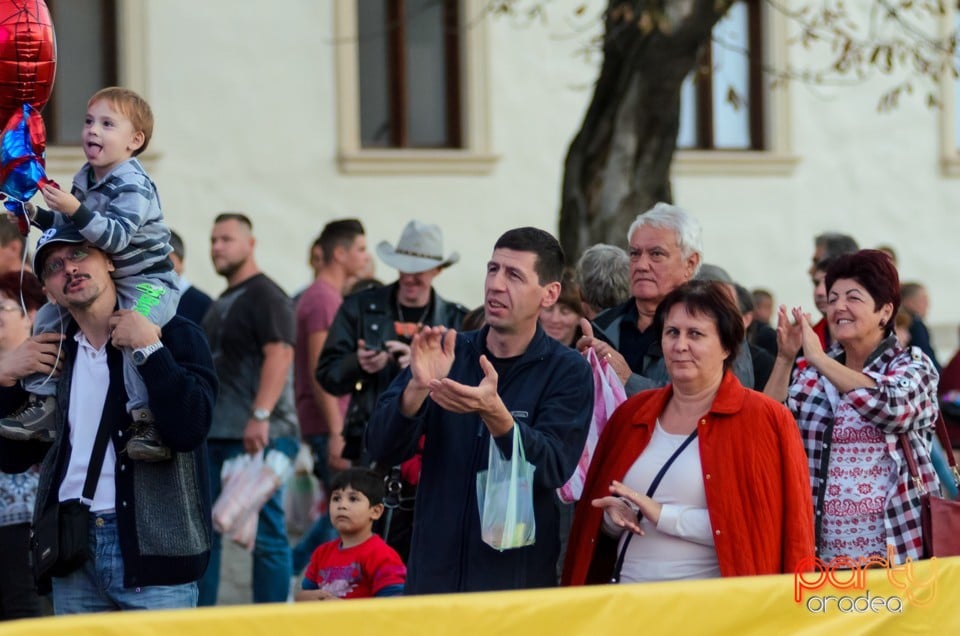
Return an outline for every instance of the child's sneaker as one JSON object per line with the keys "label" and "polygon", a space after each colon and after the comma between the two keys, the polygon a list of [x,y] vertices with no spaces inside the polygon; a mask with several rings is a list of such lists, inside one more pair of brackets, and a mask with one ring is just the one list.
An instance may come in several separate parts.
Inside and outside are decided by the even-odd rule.
{"label": "child's sneaker", "polygon": [[134,409],[131,413],[134,419],[133,430],[133,435],[126,445],[126,451],[129,458],[136,461],[153,462],[165,461],[171,458],[170,448],[163,444],[159,431],[156,427],[152,413],[149,409]]}
{"label": "child's sneaker", "polygon": [[56,435],[57,404],[54,396],[47,396],[31,395],[26,404],[20,409],[8,417],[0,420],[0,436],[9,439],[19,441],[28,441],[32,440],[52,442]]}

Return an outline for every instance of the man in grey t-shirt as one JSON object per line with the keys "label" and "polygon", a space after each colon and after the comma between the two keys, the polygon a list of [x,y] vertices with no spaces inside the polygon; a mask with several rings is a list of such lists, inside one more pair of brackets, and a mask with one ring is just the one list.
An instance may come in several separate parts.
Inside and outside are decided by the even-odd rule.
{"label": "man in grey t-shirt", "polygon": [[[299,435],[295,413],[290,370],[294,354],[295,326],[292,303],[283,290],[259,270],[254,258],[254,241],[251,221],[243,213],[222,213],[216,218],[211,237],[211,257],[217,272],[226,279],[228,286],[204,317],[203,327],[209,339],[216,369],[221,382],[207,444],[210,457],[211,494],[214,501],[221,491],[220,471],[225,461],[244,452],[257,453],[268,447],[278,449],[293,458],[297,452]],[[284,492],[281,487],[261,510],[253,558],[253,602],[284,602],[287,598],[292,565],[282,505]],[[209,568],[200,582],[199,606],[216,604],[220,572],[221,544],[218,535],[214,542]]]}

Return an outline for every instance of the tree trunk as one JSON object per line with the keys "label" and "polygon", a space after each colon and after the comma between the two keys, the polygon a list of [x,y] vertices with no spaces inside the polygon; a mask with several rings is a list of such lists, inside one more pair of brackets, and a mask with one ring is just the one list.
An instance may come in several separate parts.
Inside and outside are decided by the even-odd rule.
{"label": "tree trunk", "polygon": [[658,202],[671,200],[669,173],[679,128],[680,91],[683,80],[693,68],[702,46],[709,43],[713,26],[729,7],[728,0],[663,0],[667,15],[671,15],[671,26],[666,33],[653,29],[645,33],[638,24],[638,18],[646,8],[646,2],[610,0],[606,14],[603,62],[590,104],[580,130],[571,142],[565,162],[559,225],[559,238],[569,262],[573,263],[587,247],[600,242],[626,246],[628,227],[637,216]]}

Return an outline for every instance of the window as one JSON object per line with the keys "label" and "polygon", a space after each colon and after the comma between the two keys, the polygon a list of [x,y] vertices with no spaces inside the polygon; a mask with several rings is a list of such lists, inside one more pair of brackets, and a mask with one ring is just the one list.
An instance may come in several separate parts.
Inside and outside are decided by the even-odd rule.
{"label": "window", "polygon": [[733,5],[723,19],[715,25],[712,42],[697,68],[707,72],[687,79],[681,93],[681,124],[677,139],[678,149],[671,167],[673,176],[708,175],[784,176],[791,174],[799,160],[792,152],[790,104],[790,82],[780,82],[775,89],[763,69],[788,69],[789,32],[785,15],[762,0],[742,0]]}
{"label": "window", "polygon": [[678,148],[740,150],[764,150],[764,112],[762,16],[760,0],[743,0],[734,4],[714,28],[712,45],[707,47],[696,68],[684,82],[681,95],[681,123],[678,138]]}
{"label": "window", "polygon": [[58,53],[56,79],[52,96],[43,113],[47,131],[48,145],[78,146],[81,142],[81,129],[88,98],[100,88],[118,84],[117,53],[117,27],[115,2],[111,0],[48,0],[47,4],[54,22]]}
{"label": "window", "polygon": [[348,173],[484,174],[491,171],[498,157],[489,152],[487,68],[487,0],[343,0],[334,4],[335,32],[333,51],[336,55],[339,148],[338,161],[341,171]]}
{"label": "window", "polygon": [[[55,176],[63,181],[85,161],[80,145],[81,129],[88,99],[96,90],[111,85],[122,85],[138,92],[149,100],[145,90],[147,74],[146,50],[148,38],[146,4],[139,0],[46,0],[54,23],[57,42],[57,70],[52,97],[42,112],[47,130],[46,166],[48,174]],[[147,151],[138,157],[150,170],[153,161],[159,157],[158,142],[152,142]]]}
{"label": "window", "polygon": [[459,22],[457,0],[359,0],[357,4],[361,143],[364,148],[460,148]]}

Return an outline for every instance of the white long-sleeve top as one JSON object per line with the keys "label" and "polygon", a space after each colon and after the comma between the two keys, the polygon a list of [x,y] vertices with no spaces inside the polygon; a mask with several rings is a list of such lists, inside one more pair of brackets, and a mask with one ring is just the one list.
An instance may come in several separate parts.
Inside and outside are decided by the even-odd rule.
{"label": "white long-sleeve top", "polygon": [[[644,518],[640,523],[645,535],[634,535],[627,550],[621,574],[621,583],[720,577],[720,571],[713,540],[713,533],[706,505],[698,440],[694,439],[673,462],[662,479],[652,498],[663,506],[657,525]],[[639,493],[645,493],[662,466],[685,440],[688,435],[666,433],[657,420],[651,441],[620,481]],[[604,519],[604,532],[614,537],[619,536],[618,555],[628,534],[614,524],[605,512]]]}

